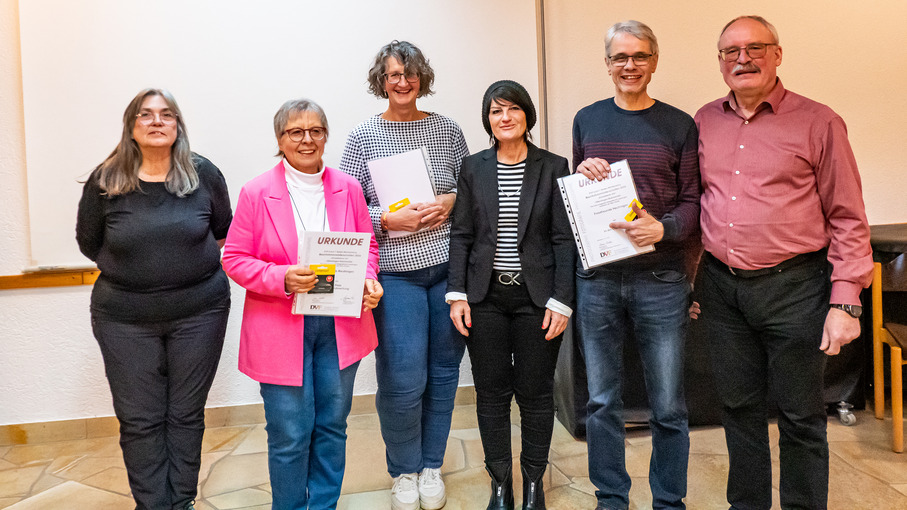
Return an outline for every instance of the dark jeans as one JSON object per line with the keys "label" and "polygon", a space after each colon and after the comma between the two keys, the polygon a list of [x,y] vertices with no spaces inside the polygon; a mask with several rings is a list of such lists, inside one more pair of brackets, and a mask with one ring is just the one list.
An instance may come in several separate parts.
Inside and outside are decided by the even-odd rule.
{"label": "dark jeans", "polygon": [[780,435],[780,501],[783,509],[821,509],[827,506],[829,458],[826,430],[826,412],[823,400],[823,378],[826,356],[819,348],[829,304],[830,286],[828,262],[821,253],[801,264],[754,278],[738,277],[708,254],[701,285],[702,319],[709,339],[715,380],[723,407],[723,420],[730,459],[727,499],[734,509],[771,509],[772,499],[771,460],[767,421],[767,399],[770,395],[779,409],[778,424]]}
{"label": "dark jeans", "polygon": [[683,500],[686,494],[689,446],[688,420],[684,394],[684,351],[687,327],[690,285],[684,273],[674,270],[644,271],[613,271],[606,268],[577,269],[577,332],[586,367],[589,393],[588,414],[586,423],[590,480],[595,486],[599,506],[603,508],[629,509],[630,478],[625,467],[625,430],[622,395],[624,341],[632,333],[638,346],[651,411],[652,453],[648,470],[654,509],[685,508]]}
{"label": "dark jeans", "polygon": [[543,471],[547,465],[554,420],[553,378],[562,336],[549,341],[545,340],[546,331],[541,328],[546,310],[534,305],[524,285],[506,286],[493,281],[483,302],[470,305],[472,324],[466,343],[470,357],[477,399],[477,417],[487,465],[511,463],[511,434],[510,415],[511,401],[515,397],[520,410],[522,446],[521,462],[533,477]]}
{"label": "dark jeans", "polygon": [[230,303],[228,299],[222,306],[179,320],[148,323],[123,323],[92,316],[93,332],[100,346],[112,395],[115,412],[120,424],[120,442],[131,488],[138,509],[160,510],[182,508],[196,497],[204,425],[204,407],[217,367],[223,345]]}
{"label": "dark jeans", "polygon": [[418,473],[424,468],[440,468],[443,463],[452,417],[459,376],[459,370],[465,347],[460,336],[456,335],[444,297],[446,287],[448,264],[444,263],[417,270],[404,272],[381,272],[378,277],[385,295],[374,311],[379,343],[376,349],[376,374],[378,386],[376,401],[382,435],[385,443],[388,472],[393,477],[408,473]]}

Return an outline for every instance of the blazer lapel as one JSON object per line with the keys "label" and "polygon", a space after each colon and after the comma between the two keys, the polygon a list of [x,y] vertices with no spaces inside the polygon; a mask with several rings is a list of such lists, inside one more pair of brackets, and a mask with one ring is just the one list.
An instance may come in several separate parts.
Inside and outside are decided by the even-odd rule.
{"label": "blazer lapel", "polygon": [[518,209],[518,231],[517,244],[521,242],[525,234],[532,210],[538,187],[541,173],[541,152],[532,144],[528,144],[528,148],[526,162],[526,166],[524,172]]}
{"label": "blazer lapel", "polygon": [[[496,150],[494,148],[483,151],[483,163],[476,176],[477,189],[475,191],[478,200],[476,201],[484,210],[487,222],[492,236],[496,236],[498,223],[499,205]],[[496,238],[491,240],[496,243]]]}
{"label": "blazer lapel", "polygon": [[290,264],[296,264],[298,260],[298,236],[286,182],[285,169],[282,161],[271,170],[270,190],[265,200],[265,204],[272,223]]}
{"label": "blazer lapel", "polygon": [[334,178],[336,170],[326,167],[325,168],[323,179],[326,212],[330,230],[335,232],[353,230],[348,228],[346,224],[347,219],[355,221],[351,214],[346,214],[349,196],[348,189],[342,186],[342,183]]}

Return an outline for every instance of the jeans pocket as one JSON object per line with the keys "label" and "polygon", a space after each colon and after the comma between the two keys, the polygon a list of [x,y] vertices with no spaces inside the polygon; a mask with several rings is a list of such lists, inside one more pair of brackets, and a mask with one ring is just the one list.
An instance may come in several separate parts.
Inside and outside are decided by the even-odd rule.
{"label": "jeans pocket", "polygon": [[657,271],[653,271],[652,274],[654,278],[662,282],[667,283],[679,283],[684,281],[687,277],[685,273],[679,271],[673,270],[661,270]]}
{"label": "jeans pocket", "polygon": [[595,269],[590,269],[588,270],[580,268],[577,268],[575,273],[578,278],[585,279],[590,279],[594,278],[597,272]]}

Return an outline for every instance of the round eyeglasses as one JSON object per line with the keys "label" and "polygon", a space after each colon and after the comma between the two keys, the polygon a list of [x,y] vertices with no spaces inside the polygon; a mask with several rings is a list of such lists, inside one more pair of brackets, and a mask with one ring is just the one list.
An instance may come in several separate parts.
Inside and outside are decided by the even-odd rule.
{"label": "round eyeglasses", "polygon": [[418,73],[408,72],[406,73],[385,73],[384,75],[387,82],[391,84],[396,84],[400,82],[401,78],[405,77],[406,81],[409,83],[414,83],[419,82],[420,76]]}
{"label": "round eyeglasses", "polygon": [[306,134],[308,134],[312,140],[317,141],[324,139],[327,133],[326,127],[315,127],[307,129],[297,128],[284,131],[291,141],[296,142],[300,142],[304,140]]}
{"label": "round eyeglasses", "polygon": [[156,117],[159,118],[161,123],[171,125],[176,123],[178,115],[172,112],[168,111],[161,112],[156,114],[156,113],[149,111],[144,111],[137,114],[136,117],[138,122],[143,125],[149,125],[153,123]]}

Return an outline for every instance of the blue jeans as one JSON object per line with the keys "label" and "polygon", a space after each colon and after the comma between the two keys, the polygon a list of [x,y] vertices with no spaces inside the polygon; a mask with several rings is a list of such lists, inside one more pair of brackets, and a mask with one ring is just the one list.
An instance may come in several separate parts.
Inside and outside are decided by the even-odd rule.
{"label": "blue jeans", "polygon": [[351,409],[353,386],[358,362],[340,371],[333,318],[309,316],[304,319],[303,382],[301,387],[261,383],[261,392],[266,416],[268,443],[268,463],[274,510],[320,509],[335,508],[340,495],[345,463],[347,417]]}
{"label": "blue jeans", "polygon": [[590,479],[597,489],[596,494],[600,506],[611,509],[628,509],[631,480],[626,470],[622,392],[623,343],[631,331],[638,345],[652,416],[650,420],[653,446],[649,476],[654,508],[685,508],[683,500],[686,494],[689,445],[688,425],[683,383],[684,346],[687,327],[690,286],[685,275],[676,270],[650,271],[609,271],[605,269],[577,270],[577,334],[586,365],[590,398],[586,425],[589,456]]}
{"label": "blue jeans", "polygon": [[829,267],[824,250],[807,256],[801,263],[766,275],[749,278],[736,276],[710,255],[706,255],[701,286],[702,319],[706,327],[716,384],[723,408],[723,421],[729,455],[727,498],[732,508],[744,510],[769,510],[772,506],[772,464],[768,432],[767,401],[771,400],[777,405],[780,455],[780,503],[782,508],[813,509],[826,508],[829,472],[826,413],[823,395],[826,354],[819,349],[829,305],[830,288]]}
{"label": "blue jeans", "polygon": [[463,340],[455,331],[449,316],[449,307],[444,300],[448,263],[412,271],[379,273],[379,280],[384,289],[384,297],[374,311],[379,340],[376,351],[376,373],[378,385],[376,404],[386,451],[388,471],[392,477],[407,473],[419,472],[424,468],[439,468],[443,463],[459,377],[459,368],[465,349]]}

